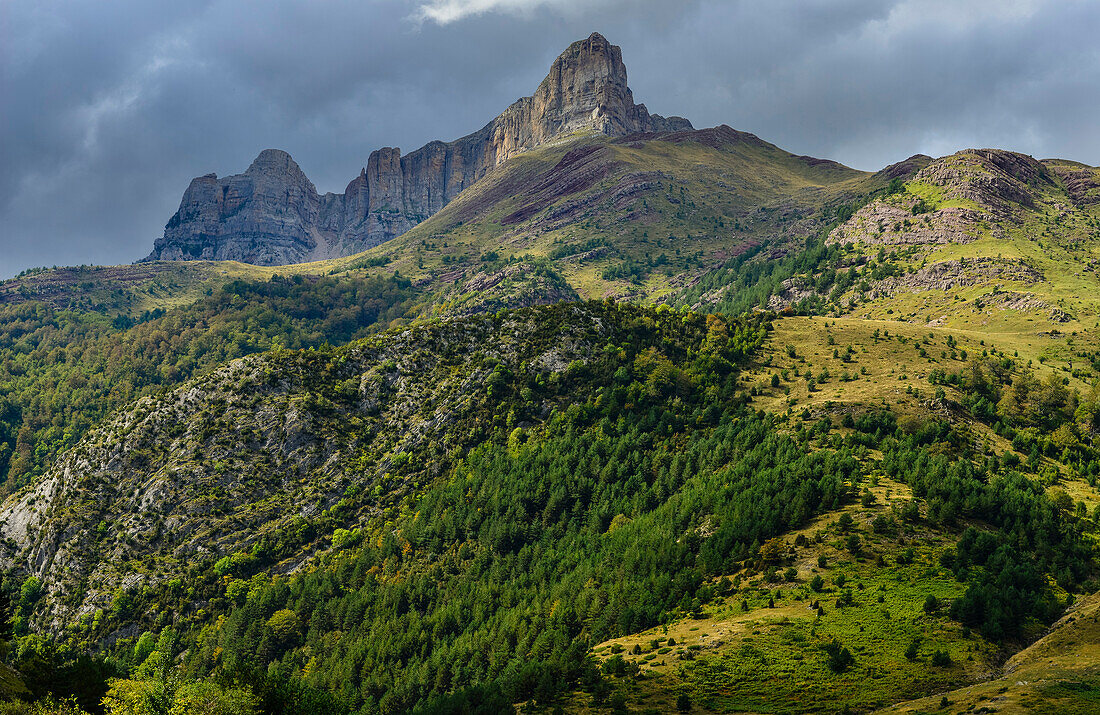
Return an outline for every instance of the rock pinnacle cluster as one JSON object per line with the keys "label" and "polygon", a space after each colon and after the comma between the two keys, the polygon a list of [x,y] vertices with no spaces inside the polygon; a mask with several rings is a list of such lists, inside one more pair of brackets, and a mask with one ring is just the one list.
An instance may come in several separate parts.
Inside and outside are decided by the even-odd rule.
{"label": "rock pinnacle cluster", "polygon": [[568,133],[591,130],[611,136],[692,129],[687,119],[650,114],[644,105],[634,103],[620,49],[597,33],[570,45],[556,60],[532,96],[521,98],[478,131],[448,143],[434,141],[405,155],[395,146],[373,151],[358,176],[351,181],[343,193],[320,193],[286,151],[264,149],[244,173],[225,177],[209,174],[193,179],[147,260],[234,260],[261,265],[280,265],[351,255],[398,236],[439,211],[458,194],[507,159]]}

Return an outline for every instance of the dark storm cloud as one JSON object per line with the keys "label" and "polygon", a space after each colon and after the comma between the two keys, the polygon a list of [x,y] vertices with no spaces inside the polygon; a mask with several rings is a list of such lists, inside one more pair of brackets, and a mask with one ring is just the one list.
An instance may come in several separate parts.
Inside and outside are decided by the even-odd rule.
{"label": "dark storm cloud", "polygon": [[434,138],[450,139],[477,129],[516,98],[532,91],[554,57],[569,42],[598,29],[623,48],[636,98],[658,113],[687,115],[698,127],[726,123],[757,134],[790,150],[834,158],[860,168],[875,169],[919,151],[938,155],[976,144],[1100,163],[1100,138],[1095,129],[1100,87],[1100,4],[1083,1],[838,0],[751,2],[712,0],[343,0],[180,3],[0,0],[0,277],[34,265],[130,261],[147,253],[192,176],[214,171],[222,175],[242,171],[265,146],[288,149],[322,191],[342,191],[375,147],[395,144],[408,151]]}

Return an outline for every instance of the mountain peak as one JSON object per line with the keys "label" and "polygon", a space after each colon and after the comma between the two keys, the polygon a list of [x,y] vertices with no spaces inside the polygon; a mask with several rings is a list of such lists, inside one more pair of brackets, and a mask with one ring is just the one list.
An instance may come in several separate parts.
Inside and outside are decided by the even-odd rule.
{"label": "mountain peak", "polygon": [[616,74],[620,73],[624,81],[626,74],[619,47],[612,44],[600,33],[594,32],[588,38],[571,43],[557,58],[553,64],[576,62],[585,63],[590,62],[603,63]]}
{"label": "mountain peak", "polygon": [[510,158],[572,132],[593,131],[615,137],[644,132],[672,132],[693,129],[687,119],[650,114],[644,105],[634,103],[620,49],[598,32],[572,43],[557,57],[533,95],[519,99],[480,130],[449,143],[432,142],[404,156],[396,147],[373,151],[359,176],[349,183],[344,193],[321,196],[287,151],[265,148],[243,174],[220,178],[213,174],[195,179],[185,193],[178,211],[169,221],[147,260],[234,260],[271,265],[329,258],[361,251],[401,234],[441,209],[458,194]]}
{"label": "mountain peak", "polygon": [[290,154],[283,150],[272,148],[262,150],[247,170],[250,172],[271,168],[285,170],[290,167],[298,168]]}
{"label": "mountain peak", "polygon": [[253,161],[245,173],[251,176],[269,174],[284,176],[299,183],[308,183],[309,180],[290,154],[285,151],[278,149],[269,148],[262,151]]}
{"label": "mountain peak", "polygon": [[[574,42],[555,59],[548,74],[533,96],[516,103],[510,111],[527,115],[529,135],[518,137],[522,146],[506,147],[502,160],[517,152],[545,142],[558,134],[587,129],[614,136],[646,131],[674,131],[692,128],[689,121],[679,118],[666,118],[649,114],[644,105],[636,105],[627,83],[627,73],[620,48],[612,44],[600,33],[594,32],[586,39]],[[509,117],[507,111],[500,119]]]}

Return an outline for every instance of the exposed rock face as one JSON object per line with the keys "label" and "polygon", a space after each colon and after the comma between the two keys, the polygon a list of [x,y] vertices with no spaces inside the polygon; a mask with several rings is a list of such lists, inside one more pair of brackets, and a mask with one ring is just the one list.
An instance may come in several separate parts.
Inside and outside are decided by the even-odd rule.
{"label": "exposed rock face", "polygon": [[1034,204],[1033,191],[1035,187],[1052,184],[1051,176],[1045,166],[1030,156],[1010,151],[987,149],[961,151],[931,163],[917,174],[917,179],[944,188],[946,197],[972,201],[996,216],[1012,217],[1019,207],[1032,208]]}
{"label": "exposed rock face", "polygon": [[[996,221],[1015,221],[1020,211],[1036,207],[1036,190],[1053,184],[1052,175],[1044,165],[1027,155],[1001,150],[971,149],[931,161],[921,154],[883,170],[878,176],[905,178],[938,188],[944,200],[963,205],[948,205],[925,212],[919,204],[924,204],[915,194],[903,193],[878,199],[861,208],[850,220],[834,229],[828,239],[830,243],[852,242],[867,245],[912,246],[968,243],[991,231],[996,235],[1003,230]],[[922,163],[924,167],[913,172]]]}
{"label": "exposed rock face", "polygon": [[404,156],[397,147],[373,151],[360,175],[349,183],[343,194],[320,194],[288,154],[271,148],[261,153],[245,173],[219,179],[214,173],[194,179],[147,260],[236,260],[264,265],[278,265],[348,255],[361,251],[398,236],[435,213],[467,187],[511,157],[570,132],[592,130],[616,137],[641,132],[672,132],[692,129],[687,119],[651,115],[643,105],[634,103],[620,49],[596,33],[571,45],[555,62],[533,96],[520,99],[479,131],[449,143],[436,141]]}
{"label": "exposed rock face", "polygon": [[208,259],[238,260],[269,265],[288,262],[299,256],[311,255],[324,241],[317,230],[323,204],[313,185],[287,153],[269,148],[262,152],[244,174],[219,179],[214,173],[194,179],[185,193],[179,209],[166,226],[164,236],[155,243],[153,257],[165,260]]}
{"label": "exposed rock face", "polygon": [[860,209],[851,220],[833,230],[828,239],[828,243],[842,243],[851,242],[874,246],[919,246],[969,243],[979,238],[983,229],[983,213],[964,207],[950,207],[939,209],[933,213],[914,216],[911,209],[917,202],[916,197],[904,196],[889,203],[885,201],[875,201]]}
{"label": "exposed rock face", "polygon": [[1097,169],[1080,164],[1071,164],[1067,162],[1051,162],[1047,165],[1062,181],[1066,190],[1074,204],[1079,208],[1083,208],[1093,204],[1100,203],[1100,173]]}
{"label": "exposed rock face", "polygon": [[950,260],[933,263],[908,274],[888,277],[874,283],[869,293],[871,299],[898,294],[934,290],[947,292],[962,287],[967,287],[1004,281],[1031,285],[1044,279],[1042,273],[1022,259],[1003,259],[988,257],[983,257],[964,261]]}
{"label": "exposed rock face", "polygon": [[548,75],[540,85],[533,96],[520,99],[485,129],[492,128],[494,163],[499,163],[518,152],[545,142],[559,134],[585,129],[592,129],[611,136],[621,136],[638,132],[678,131],[692,128],[687,120],[675,117],[667,119],[649,114],[645,106],[634,104],[619,46],[612,45],[597,32],[587,39],[574,43],[555,60]]}

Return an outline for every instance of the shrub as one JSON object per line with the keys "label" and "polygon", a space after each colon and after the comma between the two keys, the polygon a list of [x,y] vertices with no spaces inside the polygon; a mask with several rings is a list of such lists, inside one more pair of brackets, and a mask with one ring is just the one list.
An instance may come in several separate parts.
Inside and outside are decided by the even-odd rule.
{"label": "shrub", "polygon": [[334,530],[332,537],[332,546],[336,549],[341,549],[351,547],[357,544],[360,539],[361,535],[360,529],[347,530],[339,528]]}
{"label": "shrub", "polygon": [[292,610],[287,609],[283,609],[275,612],[268,620],[266,626],[270,628],[273,636],[280,641],[288,639],[297,633],[300,627],[300,622],[296,613]]}
{"label": "shrub", "polygon": [[638,666],[628,662],[620,655],[614,655],[603,664],[602,669],[606,674],[617,677],[621,677],[637,671]]}
{"label": "shrub", "polygon": [[833,641],[824,645],[823,648],[826,654],[828,667],[834,672],[838,673],[843,672],[856,662],[854,658],[849,650],[834,639]]}
{"label": "shrub", "polygon": [[176,693],[167,715],[190,715],[201,712],[205,715],[254,715],[257,711],[257,702],[250,690],[243,688],[223,688],[211,682],[196,682],[183,685]]}
{"label": "shrub", "polygon": [[32,703],[15,700],[10,702],[0,703],[0,715],[89,715],[79,705],[75,699],[56,700],[52,697]]}

